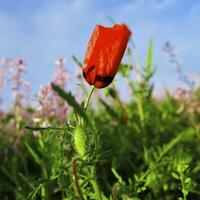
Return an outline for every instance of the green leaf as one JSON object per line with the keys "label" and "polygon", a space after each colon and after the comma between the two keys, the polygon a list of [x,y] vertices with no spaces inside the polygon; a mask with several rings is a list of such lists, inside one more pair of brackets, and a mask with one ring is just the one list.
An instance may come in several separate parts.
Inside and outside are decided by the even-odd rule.
{"label": "green leaf", "polygon": [[166,144],[164,144],[159,153],[159,155],[156,160],[157,163],[160,162],[160,161],[172,148],[184,138],[184,133],[179,133],[179,134]]}
{"label": "green leaf", "polygon": [[130,66],[126,64],[121,63],[119,67],[119,71],[118,72],[123,76],[121,77],[126,77],[124,78],[128,77],[128,73],[132,67],[133,66]]}
{"label": "green leaf", "polygon": [[178,180],[180,179],[180,178],[178,174],[174,172],[171,173],[174,178]]}
{"label": "green leaf", "polygon": [[42,161],[39,157],[38,155],[28,143],[29,142],[25,142],[25,146],[26,146],[28,151],[31,155],[37,164],[38,163],[41,167],[43,163]]}
{"label": "green leaf", "polygon": [[146,61],[145,67],[144,70],[144,74],[143,76],[146,81],[147,81],[154,75],[155,71],[155,69],[152,69],[153,53],[153,40],[151,39],[149,43],[147,56]]}
{"label": "green leaf", "polygon": [[31,193],[30,193],[26,199],[27,200],[31,200],[29,199],[33,200],[31,199],[36,199],[36,195],[40,189],[42,187],[46,184],[47,184],[53,181],[58,178],[58,175],[54,175],[56,176],[52,176],[48,179],[40,179],[37,181],[38,185],[38,187],[37,185]]}
{"label": "green leaf", "polygon": [[118,114],[115,108],[114,110],[113,107],[106,103],[103,99],[99,99],[99,101],[105,108],[105,109],[109,115],[115,118],[118,118]]}
{"label": "green leaf", "polygon": [[71,93],[71,92],[66,93],[68,92],[66,92],[61,88],[57,85],[53,83],[51,85],[53,90],[62,98],[71,106],[73,107],[73,108],[76,112],[78,114],[82,117],[83,117],[88,123],[89,121],[84,109],[79,105],[75,98]]}
{"label": "green leaf", "polygon": [[111,168],[112,172],[117,180],[118,180],[119,183],[123,185],[125,184],[123,180],[122,179],[122,178],[117,172],[114,168]]}
{"label": "green leaf", "polygon": [[146,61],[146,71],[150,72],[151,71],[153,56],[153,40],[151,39],[149,43],[148,51]]}
{"label": "green leaf", "polygon": [[185,183],[190,183],[191,182],[191,178],[189,177],[188,176],[185,180]]}
{"label": "green leaf", "polygon": [[103,90],[103,91],[106,96],[110,96],[114,99],[115,99],[117,95],[116,94],[116,90],[114,88],[108,87]]}
{"label": "green leaf", "polygon": [[148,150],[146,146],[144,146],[144,161],[147,163],[149,163],[149,155]]}
{"label": "green leaf", "polygon": [[41,184],[36,187],[35,188],[28,196],[26,199],[26,200],[35,199],[36,197],[37,192],[39,191],[42,185]]}
{"label": "green leaf", "polygon": [[116,22],[111,16],[107,16],[108,20],[113,24],[116,24]]}
{"label": "green leaf", "polygon": [[35,127],[25,126],[24,128],[35,131],[49,130],[61,130],[61,131],[66,129],[54,127]]}
{"label": "green leaf", "polygon": [[72,56],[72,57],[72,58],[77,65],[82,68],[83,66],[83,64],[77,59],[78,58],[73,55]]}
{"label": "green leaf", "polygon": [[27,177],[20,172],[19,171],[19,175],[21,178],[26,184],[27,185],[32,189],[34,189],[34,186],[28,178],[29,177]]}

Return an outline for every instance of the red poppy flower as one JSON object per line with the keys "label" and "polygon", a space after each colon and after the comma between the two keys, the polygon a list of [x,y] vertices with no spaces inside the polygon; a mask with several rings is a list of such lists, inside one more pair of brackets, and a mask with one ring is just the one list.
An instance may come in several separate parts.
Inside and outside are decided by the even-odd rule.
{"label": "red poppy flower", "polygon": [[116,24],[112,27],[104,27],[98,24],[95,28],[88,44],[83,64],[83,75],[85,79],[90,85],[94,85],[97,88],[102,88],[107,86],[111,83],[117,72],[121,61],[125,51],[131,33],[127,26],[123,24]]}

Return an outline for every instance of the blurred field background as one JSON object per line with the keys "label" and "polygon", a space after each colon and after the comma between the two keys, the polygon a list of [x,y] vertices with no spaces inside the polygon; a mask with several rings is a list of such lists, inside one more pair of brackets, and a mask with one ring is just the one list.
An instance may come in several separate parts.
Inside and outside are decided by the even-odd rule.
{"label": "blurred field background", "polygon": [[[0,163],[0,199],[6,200],[15,199],[109,199],[137,200],[160,199],[166,200],[177,199],[187,199],[196,200],[200,199],[200,92],[199,50],[200,42],[199,36],[200,28],[200,2],[196,1],[176,0],[137,0],[133,1],[127,0],[94,1],[90,0],[61,0],[55,1],[47,0],[24,1],[0,0]],[[100,24],[107,26],[113,26],[113,20],[117,23],[126,23],[132,31],[132,38],[134,44],[130,42],[114,81],[109,87],[94,91],[86,113],[82,108],[91,87],[83,80],[81,67],[88,41],[95,25]],[[78,122],[81,117],[84,122],[84,130],[87,140],[85,150],[88,159],[83,159],[76,147],[74,133]],[[57,92],[52,87],[51,83],[56,84],[61,89]]]}

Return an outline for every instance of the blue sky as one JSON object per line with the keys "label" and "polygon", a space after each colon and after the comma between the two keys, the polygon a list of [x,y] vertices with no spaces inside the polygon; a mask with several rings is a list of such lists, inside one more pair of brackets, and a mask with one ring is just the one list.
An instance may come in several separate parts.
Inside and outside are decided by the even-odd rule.
{"label": "blue sky", "polygon": [[133,33],[133,38],[136,45],[142,61],[146,53],[146,48],[149,40],[152,36],[154,40],[154,63],[157,67],[157,73],[155,80],[157,88],[165,86],[171,87],[178,86],[180,83],[176,81],[177,76],[161,49],[163,45],[166,41],[170,41],[176,48],[176,52],[178,56],[183,62],[183,70],[187,73],[193,72],[198,74],[200,70],[200,53],[199,49],[200,45],[200,1],[189,0],[111,0],[27,0],[0,0],[0,57],[10,57],[14,58],[19,57],[25,58],[28,68],[27,79],[31,82],[33,92],[38,91],[40,85],[46,84],[52,77],[55,68],[54,61],[56,58],[65,57],[67,61],[66,65],[70,72],[76,67],[71,58],[72,53],[82,60],[85,52],[86,46],[95,24],[112,25],[106,16],[110,16],[118,22],[124,22],[130,27]]}

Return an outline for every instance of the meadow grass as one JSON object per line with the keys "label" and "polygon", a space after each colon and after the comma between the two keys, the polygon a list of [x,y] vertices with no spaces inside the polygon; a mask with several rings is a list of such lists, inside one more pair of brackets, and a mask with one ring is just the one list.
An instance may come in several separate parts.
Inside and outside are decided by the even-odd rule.
{"label": "meadow grass", "polygon": [[[13,105],[13,109],[1,114],[0,131],[0,200],[20,199],[67,199],[71,200],[80,199],[115,200],[119,199],[126,200],[162,200],[187,199],[196,200],[200,199],[200,134],[199,130],[200,110],[200,90],[191,91],[190,97],[177,99],[166,90],[166,96],[162,98],[157,98],[152,95],[153,89],[151,79],[155,73],[153,65],[153,45],[152,40],[149,45],[145,63],[140,65],[136,50],[131,46],[127,52],[128,60],[127,64],[121,64],[118,75],[125,81],[130,91],[129,98],[125,101],[120,95],[120,88],[116,87],[115,80],[110,87],[103,89],[104,95],[99,95],[97,89],[92,88],[89,93],[82,82],[82,91],[88,94],[84,101],[79,103],[73,94],[64,90],[64,84],[55,81],[41,92],[48,93],[50,101],[46,102],[40,95],[40,103],[43,107],[43,112],[37,115],[37,109],[32,106],[23,106],[16,100]],[[137,80],[133,79],[135,66],[130,62],[132,55],[136,61]],[[82,66],[80,61],[74,56],[77,65]],[[59,118],[64,112],[64,118]],[[50,100],[56,100],[53,104]]]}

